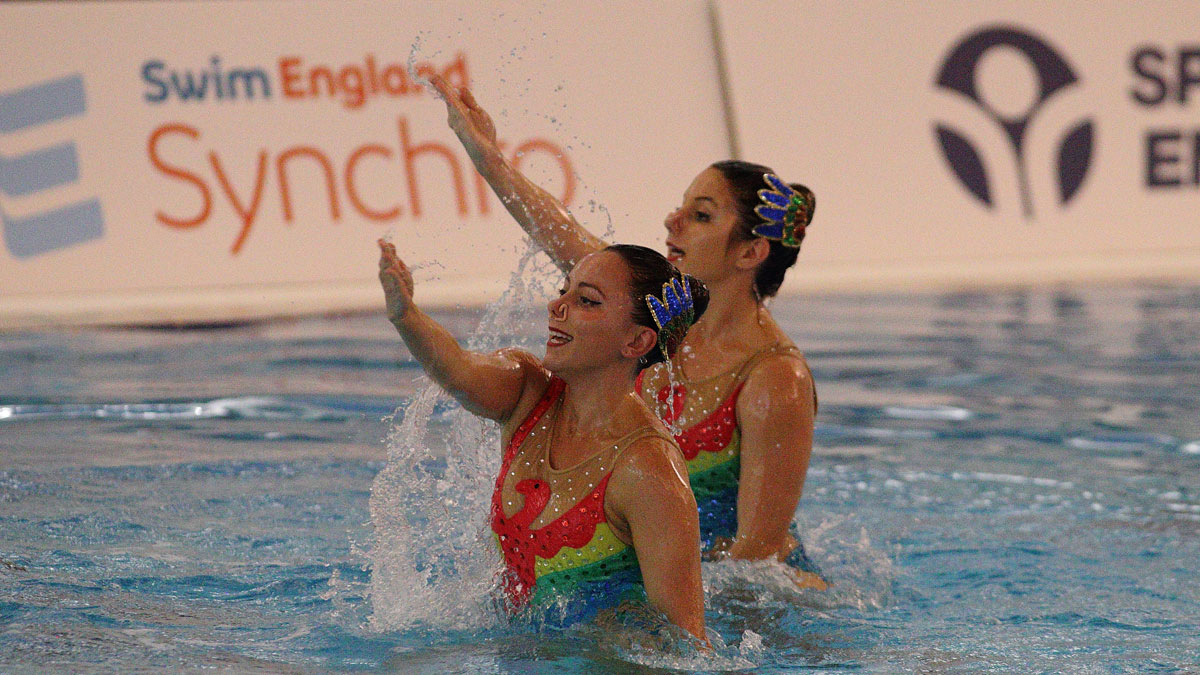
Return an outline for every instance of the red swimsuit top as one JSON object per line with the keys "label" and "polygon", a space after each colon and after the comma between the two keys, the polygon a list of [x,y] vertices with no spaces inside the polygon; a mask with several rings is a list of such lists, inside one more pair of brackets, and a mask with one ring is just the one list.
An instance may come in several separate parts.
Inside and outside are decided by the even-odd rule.
{"label": "red swimsuit top", "polygon": [[[506,447],[492,502],[491,525],[506,565],[504,587],[511,604],[519,609],[533,598],[554,591],[565,592],[584,582],[598,579],[637,565],[633,549],[618,538],[608,522],[604,507],[606,490],[616,457],[634,441],[646,435],[658,433],[651,426],[636,430],[614,445],[610,451],[604,451],[579,464],[588,468],[585,474],[573,469],[557,473],[565,478],[578,479],[587,493],[559,517],[540,527],[531,526],[553,498],[551,484],[539,471],[536,477],[521,480],[512,488],[524,498],[521,508],[510,516],[505,516],[503,506],[505,480],[513,471],[513,463],[522,453],[522,447],[554,403],[559,400],[566,384],[559,378],[552,378],[544,395],[514,433]],[[534,454],[542,449],[533,445]],[[591,464],[599,462],[595,472]]]}

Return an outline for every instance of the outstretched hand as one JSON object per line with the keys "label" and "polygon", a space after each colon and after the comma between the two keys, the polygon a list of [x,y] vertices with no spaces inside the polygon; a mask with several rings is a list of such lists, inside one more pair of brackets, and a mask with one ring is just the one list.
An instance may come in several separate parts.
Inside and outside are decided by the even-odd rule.
{"label": "outstretched hand", "polygon": [[394,324],[401,320],[413,305],[413,281],[411,273],[405,264],[398,258],[394,245],[381,239],[378,242],[381,252],[379,264],[379,278],[384,291],[388,319]]}
{"label": "outstretched hand", "polygon": [[440,74],[430,74],[429,81],[445,101],[447,108],[449,125],[458,137],[472,160],[479,166],[500,158],[500,154],[495,125],[488,113],[482,109],[466,87],[457,88],[450,85]]}

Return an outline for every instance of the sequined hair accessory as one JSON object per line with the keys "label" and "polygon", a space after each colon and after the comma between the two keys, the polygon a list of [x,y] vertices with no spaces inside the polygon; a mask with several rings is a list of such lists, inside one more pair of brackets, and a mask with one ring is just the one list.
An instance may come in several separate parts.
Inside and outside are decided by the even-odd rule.
{"label": "sequined hair accessory", "polygon": [[753,234],[772,240],[778,240],[785,246],[793,248],[800,247],[804,231],[811,217],[812,204],[807,196],[794,189],[773,173],[763,174],[764,181],[771,189],[760,189],[757,194],[762,203],[755,207],[755,213],[764,219],[764,223],[757,226],[752,230]]}
{"label": "sequined hair accessory", "polygon": [[649,294],[644,297],[653,319],[658,328],[658,345],[664,356],[668,359],[673,355],[695,319],[694,304],[688,279],[674,278],[663,284],[662,299]]}

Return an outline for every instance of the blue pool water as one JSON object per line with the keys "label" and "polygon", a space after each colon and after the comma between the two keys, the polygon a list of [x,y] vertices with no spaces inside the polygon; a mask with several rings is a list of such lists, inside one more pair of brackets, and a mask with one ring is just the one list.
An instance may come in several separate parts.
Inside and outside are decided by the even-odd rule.
{"label": "blue pool water", "polygon": [[[706,564],[708,623],[721,636],[716,655],[701,657],[663,639],[644,616],[544,633],[500,620],[486,600],[493,560],[482,542],[483,510],[498,453],[493,431],[431,393],[381,313],[199,329],[82,329],[0,334],[0,671],[138,671],[171,668],[274,672],[379,669],[406,672],[638,672],[651,669],[867,672],[1196,672],[1200,656],[1200,287],[1142,285],[951,294],[780,298],[773,310],[810,359],[822,397],[812,467],[799,512],[810,554],[835,584],[829,593],[792,591],[769,565]],[[455,333],[480,345],[538,342],[544,325],[535,306],[499,315],[465,311],[439,313]]]}

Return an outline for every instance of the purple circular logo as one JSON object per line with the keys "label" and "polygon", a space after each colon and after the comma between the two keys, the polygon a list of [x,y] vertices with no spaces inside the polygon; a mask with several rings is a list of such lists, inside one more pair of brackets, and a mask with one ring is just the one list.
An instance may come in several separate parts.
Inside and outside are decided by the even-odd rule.
{"label": "purple circular logo", "polygon": [[[936,86],[966,98],[988,118],[1002,129],[1015,155],[1017,178],[1024,213],[1027,218],[1033,217],[1033,204],[1026,163],[1028,129],[1046,103],[1064,90],[1076,85],[1079,79],[1062,56],[1040,38],[1026,31],[1011,26],[996,26],[979,30],[967,36],[950,50],[936,78]],[[935,134],[941,150],[955,176],[971,195],[990,208],[995,205],[989,172],[976,145],[965,134],[939,121],[935,126]],[[1079,192],[1089,169],[1094,141],[1094,128],[1091,120],[1085,119],[1068,129],[1061,137],[1054,155],[1059,203],[1066,204]],[[982,85],[980,64],[988,57],[1000,53],[1011,55],[1027,64],[1027,82],[1006,82],[999,95]]]}

